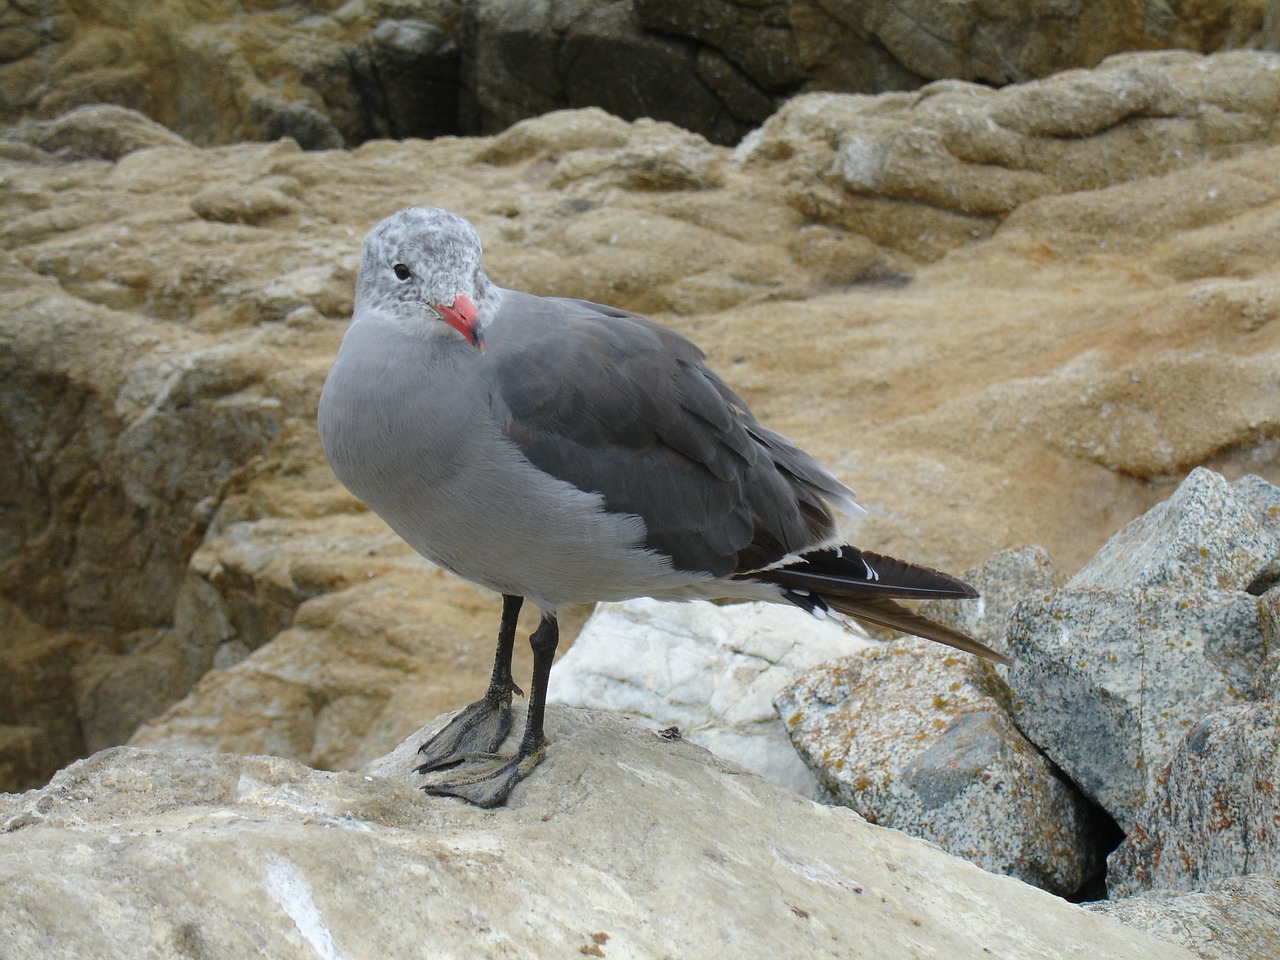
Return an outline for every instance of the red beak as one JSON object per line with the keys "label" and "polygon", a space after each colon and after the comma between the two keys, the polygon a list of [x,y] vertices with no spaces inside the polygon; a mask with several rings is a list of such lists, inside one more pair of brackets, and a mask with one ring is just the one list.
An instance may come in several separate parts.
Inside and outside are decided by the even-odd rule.
{"label": "red beak", "polygon": [[475,322],[476,308],[470,299],[464,295],[458,294],[451,305],[431,304],[443,320],[463,335],[468,342],[483,352],[484,348],[483,337]]}

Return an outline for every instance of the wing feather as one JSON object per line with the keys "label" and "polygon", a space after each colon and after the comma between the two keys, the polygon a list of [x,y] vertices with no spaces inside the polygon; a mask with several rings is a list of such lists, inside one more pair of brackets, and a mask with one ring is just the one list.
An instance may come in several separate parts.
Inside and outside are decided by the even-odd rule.
{"label": "wing feather", "polygon": [[704,365],[702,352],[684,337],[638,315],[582,301],[537,297],[505,290],[500,321],[487,330],[487,359],[498,366],[493,406],[507,436],[540,469],[583,490],[602,495],[608,510],[639,515],[646,527],[645,546],[670,557],[675,567],[721,576],[764,565],[826,541],[835,527],[825,499],[851,502],[850,491],[787,440],[759,426],[739,397]]}

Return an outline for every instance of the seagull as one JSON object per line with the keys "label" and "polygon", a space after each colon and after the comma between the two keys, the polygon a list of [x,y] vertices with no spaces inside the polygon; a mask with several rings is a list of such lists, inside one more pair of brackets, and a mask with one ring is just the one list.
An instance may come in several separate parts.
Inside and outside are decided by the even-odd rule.
{"label": "seagull", "polygon": [[[425,791],[489,807],[499,805],[545,756],[544,711],[548,680],[558,640],[557,612],[569,604],[637,598],[759,600],[792,604],[811,613],[868,622],[934,640],[1000,663],[1008,659],[955,629],[933,622],[897,603],[896,599],[975,598],[978,593],[956,577],[841,542],[831,508],[861,514],[850,489],[792,442],[758,423],[740,397],[704,363],[704,352],[677,332],[629,311],[582,300],[532,295],[496,285],[482,270],[480,237],[468,220],[440,208],[407,208],[377,223],[363,243],[353,316],[322,391],[317,422],[326,457],[338,479],[419,553],[439,566],[503,596],[494,670],[484,697],[463,709],[419,750]],[[533,666],[525,728],[514,757],[497,754],[510,728],[515,683],[510,666],[519,613],[526,599],[541,613],[530,639]]]}

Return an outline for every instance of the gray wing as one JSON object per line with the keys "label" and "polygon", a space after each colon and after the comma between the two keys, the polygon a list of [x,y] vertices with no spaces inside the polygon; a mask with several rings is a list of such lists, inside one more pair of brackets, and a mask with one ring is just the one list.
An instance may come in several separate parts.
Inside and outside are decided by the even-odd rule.
{"label": "gray wing", "polygon": [[849,503],[851,492],[783,437],[760,426],[734,392],[703,364],[703,353],[685,338],[643,317],[585,301],[538,297],[507,291],[502,307],[501,335],[489,338],[489,357],[497,366],[492,404],[506,434],[536,467],[585,491],[602,495],[609,511],[638,515],[646,526],[645,546],[670,557],[675,567],[721,577],[758,568],[829,539],[835,527],[826,500]]}

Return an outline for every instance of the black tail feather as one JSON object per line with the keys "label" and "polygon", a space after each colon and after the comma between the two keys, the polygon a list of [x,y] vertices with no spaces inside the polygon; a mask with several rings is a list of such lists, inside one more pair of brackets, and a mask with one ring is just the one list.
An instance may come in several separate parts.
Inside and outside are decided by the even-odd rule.
{"label": "black tail feather", "polygon": [[961,632],[920,615],[895,602],[894,598],[909,599],[973,599],[980,595],[962,580],[930,568],[847,546],[809,552],[787,565],[738,575],[738,577],[782,586],[786,599],[812,612],[831,609],[856,619],[939,642],[996,662],[1009,664],[1008,658]]}

